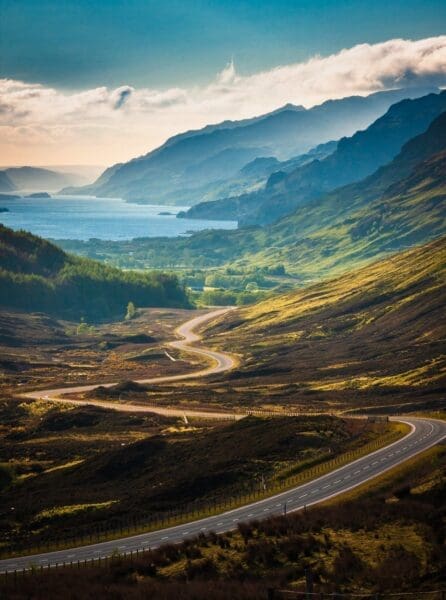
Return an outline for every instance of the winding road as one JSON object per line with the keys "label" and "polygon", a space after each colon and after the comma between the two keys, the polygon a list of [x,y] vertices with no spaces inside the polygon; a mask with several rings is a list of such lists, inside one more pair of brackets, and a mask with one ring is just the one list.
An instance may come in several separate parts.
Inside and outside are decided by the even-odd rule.
{"label": "winding road", "polygon": [[[296,511],[339,495],[376,477],[446,439],[446,422],[434,419],[409,417],[394,418],[393,420],[406,423],[412,428],[409,433],[398,441],[309,482],[267,498],[217,515],[148,533],[130,536],[110,541],[69,549],[1,560],[0,565],[0,572],[28,569],[33,566],[46,568],[58,564],[105,558],[117,551],[122,554],[156,547],[168,543],[178,543],[201,533],[211,532],[222,533],[236,528],[238,523]],[[171,343],[177,348],[198,353],[212,359],[213,365],[207,369],[185,375],[147,380],[145,382],[176,380],[203,376],[224,371],[234,366],[234,359],[227,355],[201,348],[193,348],[188,345],[201,339],[193,330],[206,321],[224,313],[223,309],[196,318],[182,325],[176,332],[184,338]],[[66,388],[28,393],[27,397],[36,398],[47,397],[53,400],[60,400],[59,395],[68,391],[85,391],[96,386],[84,386],[75,388]],[[130,410],[140,409],[145,407],[131,407]],[[116,408],[115,403],[110,403],[112,408]],[[214,416],[219,413],[208,413]],[[154,412],[152,406],[148,410]]]}
{"label": "winding road", "polygon": [[[190,346],[201,340],[201,336],[194,331],[205,323],[225,314],[235,308],[225,307],[203,314],[188,321],[178,327],[175,332],[180,339],[169,342],[170,347],[198,355],[205,358],[211,363],[209,367],[192,372],[183,374],[136,380],[141,384],[153,384],[164,383],[201,378],[231,370],[237,363],[236,359],[228,354],[214,351],[204,347]],[[103,384],[92,384],[26,392],[19,395],[24,398],[37,400],[42,399],[77,405],[92,405],[124,412],[136,412],[153,413],[171,416],[186,416],[203,418],[236,419],[242,419],[244,415],[215,411],[207,411],[182,408],[178,409],[161,407],[150,405],[135,404],[89,399],[67,398],[64,394],[82,394],[92,390],[100,385],[106,388],[114,386],[117,382]]]}

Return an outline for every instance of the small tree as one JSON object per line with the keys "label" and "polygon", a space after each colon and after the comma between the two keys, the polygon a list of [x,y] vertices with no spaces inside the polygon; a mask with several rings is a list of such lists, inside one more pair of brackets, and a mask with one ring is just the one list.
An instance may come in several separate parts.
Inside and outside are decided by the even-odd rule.
{"label": "small tree", "polygon": [[77,325],[76,333],[77,335],[81,335],[88,334],[90,331],[90,327],[85,321],[83,317],[82,317],[80,322],[78,326]]}
{"label": "small tree", "polygon": [[125,320],[129,320],[133,319],[136,315],[136,308],[133,302],[130,301],[127,306],[127,312],[125,316]]}
{"label": "small tree", "polygon": [[259,289],[258,285],[256,281],[251,281],[249,282],[248,282],[245,288],[246,291],[249,292],[257,292]]}

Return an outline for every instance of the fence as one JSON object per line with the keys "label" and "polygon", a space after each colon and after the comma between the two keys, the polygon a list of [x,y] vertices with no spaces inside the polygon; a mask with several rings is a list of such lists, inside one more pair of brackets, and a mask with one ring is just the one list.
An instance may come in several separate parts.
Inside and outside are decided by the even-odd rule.
{"label": "fence", "polygon": [[395,429],[383,436],[353,450],[335,455],[331,458],[323,454],[315,462],[304,465],[296,465],[299,470],[269,481],[264,477],[252,482],[238,493],[226,498],[208,498],[185,505],[179,511],[169,510],[160,513],[142,515],[138,518],[111,518],[106,523],[90,524],[76,528],[76,536],[67,532],[58,539],[25,539],[11,541],[0,554],[0,559],[20,554],[35,554],[107,541],[163,529],[214,515],[269,497],[310,481],[393,442],[401,437],[401,430]]}

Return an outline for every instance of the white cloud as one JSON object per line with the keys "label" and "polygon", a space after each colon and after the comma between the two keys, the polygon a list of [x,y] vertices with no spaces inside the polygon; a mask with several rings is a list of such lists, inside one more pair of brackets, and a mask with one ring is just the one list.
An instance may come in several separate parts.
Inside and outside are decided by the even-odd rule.
{"label": "white cloud", "polygon": [[0,81],[0,162],[4,164],[21,163],[90,162],[95,164],[126,160],[151,149],[175,133],[225,119],[240,119],[263,113],[289,102],[310,106],[331,98],[338,98],[354,94],[364,95],[379,90],[427,83],[446,85],[446,35],[416,41],[397,39],[377,44],[361,44],[326,57],[316,56],[305,62],[286,65],[247,76],[237,73],[232,59],[208,86],[160,90],[123,86],[110,90],[104,86],[70,94],[42,85],[4,79]]}

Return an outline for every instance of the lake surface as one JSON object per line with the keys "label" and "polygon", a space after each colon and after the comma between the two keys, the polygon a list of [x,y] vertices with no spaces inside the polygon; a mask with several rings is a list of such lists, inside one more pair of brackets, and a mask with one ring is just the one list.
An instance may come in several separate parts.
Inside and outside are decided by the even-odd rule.
{"label": "lake surface", "polygon": [[[119,199],[55,195],[51,199],[37,198],[24,198],[13,200],[3,200],[0,195],[0,207],[7,207],[10,212],[0,213],[0,223],[15,229],[23,229],[45,238],[86,240],[93,238],[112,240],[126,240],[138,237],[176,236],[204,229],[236,229],[237,222],[178,219],[174,214],[189,207],[132,204]],[[171,215],[159,215],[160,211],[175,213]]]}

